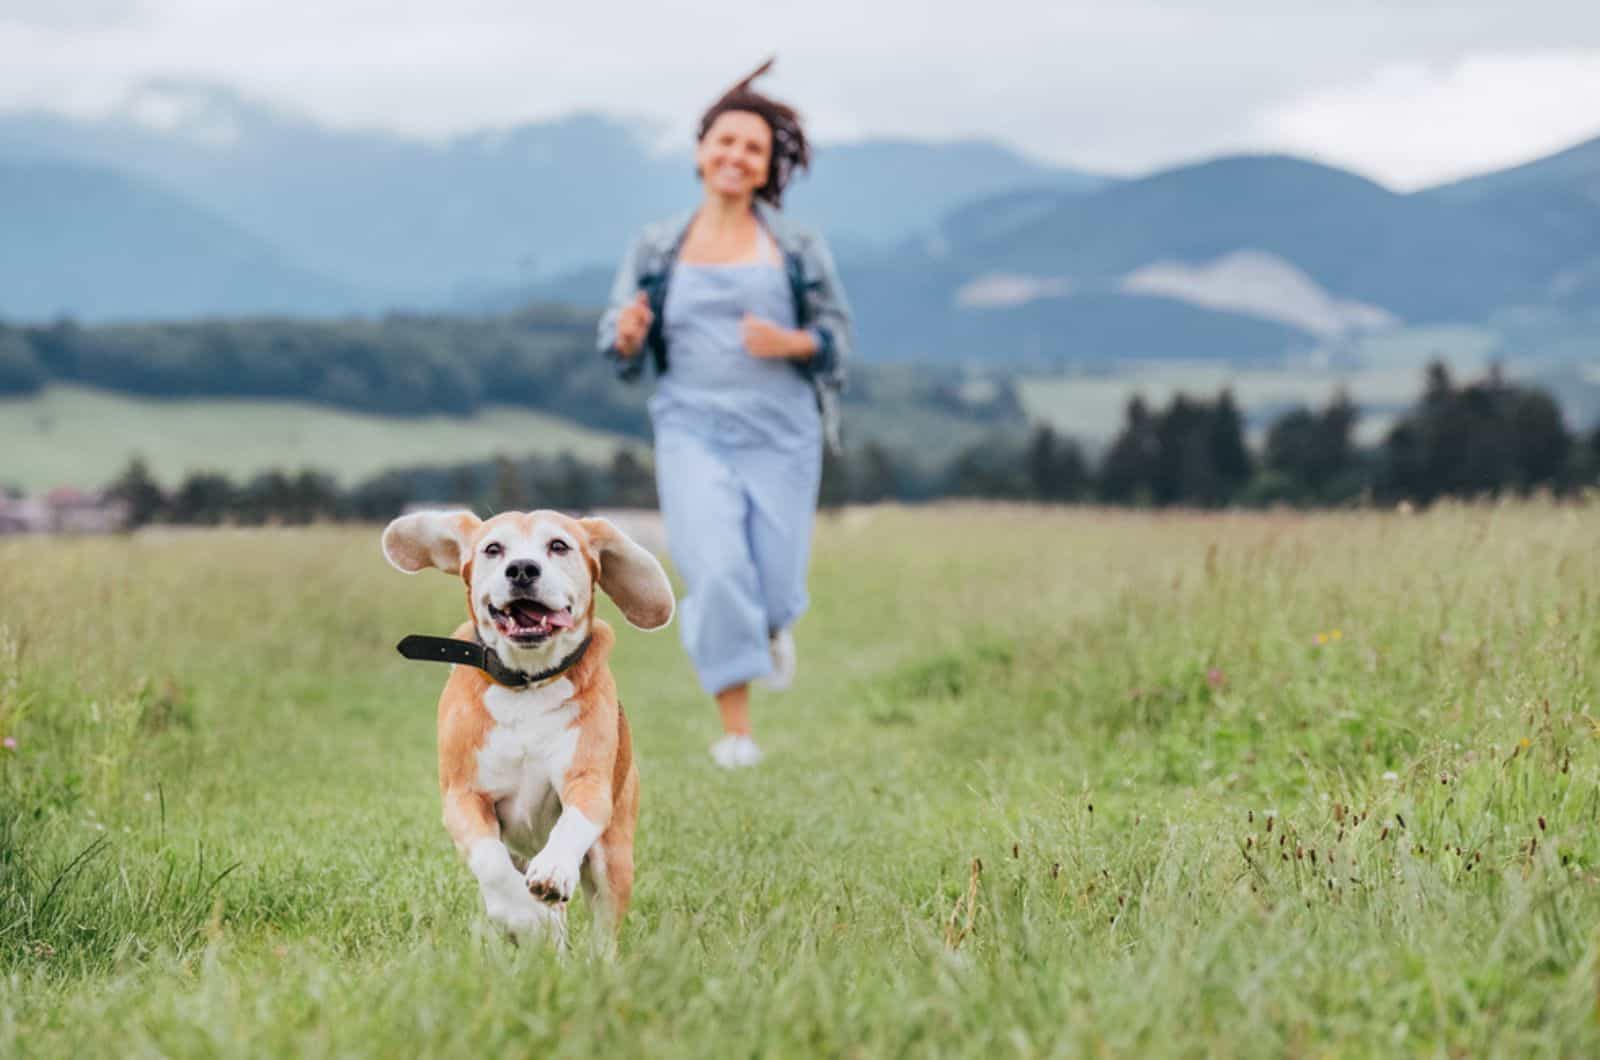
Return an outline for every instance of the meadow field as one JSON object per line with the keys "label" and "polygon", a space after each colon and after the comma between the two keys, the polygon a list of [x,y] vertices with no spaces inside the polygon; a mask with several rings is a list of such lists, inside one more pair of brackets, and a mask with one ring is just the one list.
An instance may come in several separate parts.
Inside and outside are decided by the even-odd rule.
{"label": "meadow field", "polygon": [[241,481],[267,471],[313,468],[330,474],[344,487],[397,467],[447,465],[488,460],[499,454],[520,458],[535,449],[552,455],[567,449],[579,458],[606,463],[620,445],[645,451],[642,443],[524,408],[491,407],[471,416],[388,417],[286,400],[142,397],[71,385],[53,385],[34,395],[0,397],[0,451],[8,454],[0,484],[32,492],[66,484],[90,490],[110,484],[128,465],[130,452],[144,457],[154,478],[171,489],[193,472],[219,472]]}
{"label": "meadow field", "polygon": [[614,959],[588,954],[589,912],[577,901],[570,956],[508,945],[483,924],[474,885],[439,824],[432,713],[445,671],[394,655],[402,634],[448,631],[463,610],[458,583],[438,574],[402,577],[380,559],[376,528],[147,533],[119,539],[0,542],[0,1056],[1484,1056],[1600,1056],[1600,550],[1600,507],[1532,502],[1399,513],[1151,514],[975,505],[851,510],[822,520],[797,689],[755,701],[765,766],[723,774],[705,754],[715,726],[673,632],[622,631],[614,662],[644,779],[636,899]]}

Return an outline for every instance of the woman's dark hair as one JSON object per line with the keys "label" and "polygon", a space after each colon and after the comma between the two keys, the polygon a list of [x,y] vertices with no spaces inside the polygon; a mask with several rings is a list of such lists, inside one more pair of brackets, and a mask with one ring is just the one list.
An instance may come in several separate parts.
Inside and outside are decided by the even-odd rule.
{"label": "woman's dark hair", "polygon": [[718,117],[727,112],[750,112],[763,119],[771,130],[772,144],[767,180],[754,194],[775,207],[780,207],[784,190],[796,169],[809,169],[810,149],[796,109],[752,89],[751,83],[771,69],[776,59],[770,59],[730,89],[702,115],[697,139],[703,140]]}

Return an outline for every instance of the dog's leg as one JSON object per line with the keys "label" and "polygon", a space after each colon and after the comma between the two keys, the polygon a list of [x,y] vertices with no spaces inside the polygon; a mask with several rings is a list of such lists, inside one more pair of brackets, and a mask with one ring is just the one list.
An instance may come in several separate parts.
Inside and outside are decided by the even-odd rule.
{"label": "dog's leg", "polygon": [[530,861],[526,874],[526,887],[536,897],[551,902],[566,902],[577,887],[584,859],[611,822],[613,805],[610,781],[616,753],[615,729],[605,732],[603,727],[588,726],[574,751],[573,758],[559,784],[562,810],[543,847]]}
{"label": "dog's leg", "polygon": [[[564,807],[543,848],[530,860],[525,877],[526,890],[535,897],[550,903],[563,903],[569,900],[578,884],[583,861],[601,833],[601,827],[580,807],[569,804]],[[597,811],[592,803],[587,807],[590,813]],[[609,804],[604,809],[605,816],[609,818]]]}
{"label": "dog's leg", "polygon": [[591,849],[583,865],[581,883],[592,913],[591,950],[596,956],[610,958],[616,955],[616,943],[631,892],[633,871],[631,850],[619,850],[608,856],[612,847],[603,836]]}
{"label": "dog's leg", "polygon": [[609,835],[602,837],[591,854],[591,864],[596,864],[601,871],[595,873],[595,892],[591,897],[595,904],[597,924],[604,925],[606,936],[615,936],[619,931],[631,898],[634,874],[632,839],[631,835],[624,839]]}
{"label": "dog's leg", "polygon": [[591,849],[583,865],[582,883],[594,915],[593,949],[599,955],[611,957],[615,952],[615,944],[630,901],[634,877],[633,844],[638,802],[637,773],[628,777],[617,797],[610,824]]}
{"label": "dog's leg", "polygon": [[478,881],[486,912],[490,920],[520,939],[553,937],[559,942],[564,939],[564,925],[558,913],[531,897],[500,836],[500,830],[491,799],[479,793],[457,788],[448,790],[444,798],[444,823],[458,849]]}
{"label": "dog's leg", "polygon": [[609,922],[610,932],[613,936],[619,932],[630,902],[634,879],[634,841],[639,802],[639,782],[637,772],[631,768],[617,795],[611,823],[596,845],[605,868],[604,919]]}

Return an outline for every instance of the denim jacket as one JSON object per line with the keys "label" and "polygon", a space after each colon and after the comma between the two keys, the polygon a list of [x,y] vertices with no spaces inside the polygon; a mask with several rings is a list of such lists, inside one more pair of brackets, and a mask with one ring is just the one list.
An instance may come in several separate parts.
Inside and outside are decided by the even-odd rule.
{"label": "denim jacket", "polygon": [[[827,445],[837,453],[840,449],[838,397],[845,380],[844,366],[851,349],[851,315],[830,251],[819,234],[758,203],[757,216],[779,249],[794,300],[797,325],[811,333],[817,344],[813,357],[793,361],[795,369],[811,384],[816,395]],[[616,274],[609,301],[598,327],[598,347],[613,363],[620,378],[631,381],[641,376],[645,350],[649,350],[658,375],[668,370],[668,352],[663,327],[663,309],[677,255],[693,215],[685,214],[646,226],[629,249]],[[653,321],[643,349],[633,357],[623,357],[615,344],[619,313],[641,291],[646,292]]]}

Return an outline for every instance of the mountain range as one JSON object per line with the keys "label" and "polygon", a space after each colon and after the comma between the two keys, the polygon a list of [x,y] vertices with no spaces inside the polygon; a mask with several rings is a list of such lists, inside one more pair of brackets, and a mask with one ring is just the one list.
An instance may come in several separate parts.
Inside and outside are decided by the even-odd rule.
{"label": "mountain range", "polygon": [[[343,288],[348,308],[447,307],[616,257],[641,224],[695,202],[690,145],[668,152],[652,147],[652,130],[600,115],[579,115],[428,143],[376,132],[335,130],[253,103],[217,86],[156,81],[112,115],[95,120],[75,120],[40,112],[0,113],[0,161],[69,162],[157,187],[276,249],[284,259]],[[869,142],[820,146],[816,179],[801,178],[792,193],[792,208],[836,234],[842,250],[896,242],[973,196],[1030,184],[1090,188],[1101,178],[1045,166],[992,143]],[[93,238],[94,228],[66,200],[44,221],[73,238]],[[44,307],[0,294],[0,312],[20,316],[55,310],[59,297]],[[31,249],[14,246],[0,262],[0,292]]]}
{"label": "mountain range", "polygon": [[[1446,322],[1488,326],[1520,354],[1590,350],[1600,286],[1600,139],[1516,168],[1405,195],[1338,168],[1287,156],[1226,156],[1123,180],[1044,164],[994,143],[877,141],[820,145],[816,168],[792,189],[786,210],[823,230],[839,257],[867,358],[1093,365],[1124,359],[1199,358],[1273,363],[1371,331]],[[582,115],[425,143],[369,131],[336,130],[253,103],[216,86],[157,81],[110,116],[90,121],[37,112],[0,114],[0,317],[27,320],[67,314],[90,320],[248,313],[368,313],[394,308],[487,312],[537,300],[597,303],[626,240],[643,222],[694,204],[689,144],[661,150],[659,131],[601,115]]]}
{"label": "mountain range", "polygon": [[354,291],[289,263],[278,250],[224,218],[195,207],[169,190],[111,169],[57,161],[11,162],[0,159],[0,307],[9,315],[39,317],[66,314],[88,319],[155,316],[176,317],[265,312],[332,313],[347,309],[355,299]]}

